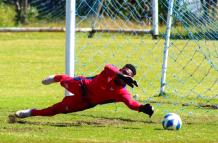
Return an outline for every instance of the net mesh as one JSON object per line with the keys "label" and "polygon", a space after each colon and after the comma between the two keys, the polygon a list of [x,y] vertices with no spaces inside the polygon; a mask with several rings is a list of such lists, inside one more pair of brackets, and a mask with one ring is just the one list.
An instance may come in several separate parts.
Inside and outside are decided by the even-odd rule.
{"label": "net mesh", "polygon": [[[76,35],[76,75],[80,74],[89,76],[94,75],[102,70],[106,63],[112,63],[120,67],[127,63],[133,63],[137,68],[137,74],[136,79],[139,84],[139,88],[133,89],[129,89],[135,94],[139,94],[139,100],[147,102],[163,102],[175,104],[180,103],[184,105],[190,105],[212,106],[217,104],[218,98],[218,48],[217,44],[218,36],[217,0],[178,0],[174,1],[173,15],[173,19],[169,52],[166,87],[165,91],[169,96],[162,98],[157,97],[159,93],[165,33],[166,17],[168,6],[168,0],[159,0],[159,23],[160,34],[158,39],[152,39],[151,35],[147,35],[152,30],[152,2],[148,0],[76,0],[76,27],[78,32]],[[27,22],[25,26],[34,26],[47,27],[51,26],[64,27],[65,23],[65,0],[29,0],[26,11],[21,8],[26,6],[21,1],[17,0],[17,7],[21,7],[20,14],[16,14],[19,22],[19,17],[26,17]],[[88,69],[96,69],[91,71]],[[88,29],[86,32],[84,29]]]}
{"label": "net mesh", "polygon": [[[216,16],[217,8],[217,3],[213,1],[188,0],[180,1],[176,0],[174,6],[174,17],[173,30],[176,31],[172,36],[172,38],[177,39],[186,39],[181,46],[179,46],[177,40],[172,40],[170,49],[174,52],[170,55],[171,61],[177,64],[177,73],[170,73],[172,78],[179,81],[178,83],[182,87],[186,87],[185,84],[192,83],[193,87],[188,87],[184,91],[181,87],[180,95],[195,97],[200,98],[216,98],[217,96],[217,62],[217,44],[218,36],[217,38],[218,27],[217,23],[218,19]],[[184,32],[188,34],[185,36],[177,32],[177,25],[178,20],[183,28]],[[173,90],[175,93],[180,91],[176,90]]]}

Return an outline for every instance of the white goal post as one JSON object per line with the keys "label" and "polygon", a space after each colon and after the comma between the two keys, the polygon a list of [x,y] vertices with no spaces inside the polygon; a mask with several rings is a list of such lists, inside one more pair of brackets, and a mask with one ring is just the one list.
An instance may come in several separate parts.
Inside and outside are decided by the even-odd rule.
{"label": "white goal post", "polygon": [[[65,63],[65,73],[70,76],[74,76],[75,64],[75,42],[76,24],[76,1],[74,0],[66,0],[66,42]],[[65,91],[65,95],[67,96],[71,95],[70,92]]]}
{"label": "white goal post", "polygon": [[162,70],[161,85],[160,86],[160,95],[164,95],[165,94],[164,91],[166,83],[166,75],[167,69],[168,55],[168,51],[170,44],[170,33],[172,21],[173,7],[174,0],[169,0],[168,6],[169,5],[168,9],[167,22],[166,34],[165,38],[164,49],[163,57]]}

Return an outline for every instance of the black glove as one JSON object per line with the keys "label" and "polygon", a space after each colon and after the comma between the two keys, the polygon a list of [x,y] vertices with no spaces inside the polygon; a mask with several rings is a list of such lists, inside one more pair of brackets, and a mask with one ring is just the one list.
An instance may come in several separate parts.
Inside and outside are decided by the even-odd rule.
{"label": "black glove", "polygon": [[121,73],[120,74],[119,72],[118,77],[123,80],[126,84],[133,88],[135,84],[136,87],[138,87],[138,85],[137,83],[131,76],[125,75]]}
{"label": "black glove", "polygon": [[154,108],[149,104],[144,104],[146,105],[141,105],[139,108],[139,112],[142,112],[149,115],[150,118],[152,116],[154,112]]}

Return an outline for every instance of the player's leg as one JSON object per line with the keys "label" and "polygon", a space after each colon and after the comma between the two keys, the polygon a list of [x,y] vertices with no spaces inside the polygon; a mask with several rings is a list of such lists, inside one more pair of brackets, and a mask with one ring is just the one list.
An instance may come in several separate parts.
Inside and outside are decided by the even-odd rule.
{"label": "player's leg", "polygon": [[30,109],[17,111],[15,115],[19,118],[24,118],[34,116],[53,116],[57,114],[66,113],[68,113],[80,111],[90,108],[89,107],[81,98],[75,96],[71,96],[69,97],[65,97],[62,102],[57,103],[50,107],[43,109],[37,110],[39,109]]}
{"label": "player's leg", "polygon": [[71,78],[73,77],[69,77],[65,76],[67,77],[62,77],[62,79],[60,81],[60,85],[66,89],[66,90],[75,95],[82,95],[83,93],[84,92],[82,86],[83,88],[82,82],[81,82],[83,77],[75,77]]}
{"label": "player's leg", "polygon": [[63,75],[56,75],[50,76],[46,78],[41,82],[46,85],[57,82],[60,82],[61,86],[62,86],[67,90],[73,94],[77,94],[80,95],[81,93],[80,94],[81,90],[81,81],[83,77],[82,76],[80,77],[74,77],[74,78],[67,75],[61,74]]}
{"label": "player's leg", "polygon": [[64,74],[59,74],[61,75],[51,75],[42,80],[42,84],[47,85],[52,84],[50,83],[61,82],[59,81],[69,79],[72,78]]}

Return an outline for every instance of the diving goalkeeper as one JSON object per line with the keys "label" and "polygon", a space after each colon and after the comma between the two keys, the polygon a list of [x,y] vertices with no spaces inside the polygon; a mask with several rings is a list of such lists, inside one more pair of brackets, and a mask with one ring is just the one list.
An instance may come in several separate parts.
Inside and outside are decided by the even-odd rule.
{"label": "diving goalkeeper", "polygon": [[105,104],[115,102],[122,102],[126,104],[129,108],[136,111],[145,113],[151,117],[153,115],[154,111],[153,107],[149,104],[144,104],[146,105],[141,104],[136,101],[132,100],[131,95],[125,87],[127,85],[131,87],[138,87],[137,82],[133,78],[136,74],[136,68],[131,64],[126,64],[123,68],[119,69],[115,66],[111,64],[107,64],[102,72],[96,76],[90,77],[79,76],[75,77],[70,77],[64,74],[58,75],[53,75],[46,78],[42,80],[42,84],[47,85],[58,82],[68,91],[74,95],[72,96],[65,96],[62,101],[51,106],[47,108],[41,109],[32,109],[20,110],[15,113],[16,117],[21,118],[36,116],[52,116],[57,114],[66,113],[70,113],[74,112],[81,111],[91,108],[97,105]]}

